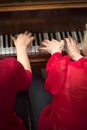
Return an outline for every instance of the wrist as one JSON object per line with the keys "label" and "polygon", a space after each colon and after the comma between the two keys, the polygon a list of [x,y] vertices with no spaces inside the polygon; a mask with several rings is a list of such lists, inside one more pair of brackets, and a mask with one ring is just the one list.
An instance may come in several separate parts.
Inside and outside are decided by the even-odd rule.
{"label": "wrist", "polygon": [[19,52],[27,52],[27,48],[23,47],[18,48],[20,47],[16,48],[16,51]]}
{"label": "wrist", "polygon": [[61,53],[63,52],[56,50],[58,51],[52,51],[51,54],[52,55],[55,53]]}
{"label": "wrist", "polygon": [[79,54],[77,55],[73,55],[72,58],[71,56],[72,60],[77,61],[84,56],[81,55]]}

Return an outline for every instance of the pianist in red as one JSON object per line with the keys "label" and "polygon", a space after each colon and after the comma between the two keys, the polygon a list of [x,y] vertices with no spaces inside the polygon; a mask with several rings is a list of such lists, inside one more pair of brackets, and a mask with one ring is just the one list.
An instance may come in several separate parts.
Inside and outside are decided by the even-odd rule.
{"label": "pianist in red", "polygon": [[81,55],[76,43],[77,42],[70,37],[66,39],[67,51],[68,55],[62,56],[62,54],[61,53],[64,47],[64,42],[63,40],[61,41],[60,42],[53,39],[51,41],[47,40],[46,40],[41,43],[45,46],[41,48],[39,48],[40,52],[42,50],[44,50],[50,53],[51,55],[50,59],[49,59],[47,64],[46,67],[47,74],[47,78],[45,82],[45,89],[53,95],[52,103],[47,106],[44,109],[41,113],[40,115],[38,127],[38,130],[87,130],[87,59]]}
{"label": "pianist in red", "polygon": [[13,37],[12,38],[16,47],[17,55],[17,60],[14,58],[6,58],[0,61],[0,130],[26,130],[25,124],[24,123],[20,117],[18,117],[14,111],[14,105],[16,97],[16,95],[18,91],[22,91],[22,92],[28,89],[32,81],[32,73],[29,60],[27,54],[26,48],[27,50],[27,48],[33,40],[35,38],[31,36],[31,33],[26,32],[24,33],[19,34],[17,38]]}

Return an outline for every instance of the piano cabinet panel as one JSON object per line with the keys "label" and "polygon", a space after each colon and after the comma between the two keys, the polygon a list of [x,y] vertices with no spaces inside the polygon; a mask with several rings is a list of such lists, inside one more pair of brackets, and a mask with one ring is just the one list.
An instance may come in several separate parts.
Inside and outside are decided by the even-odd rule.
{"label": "piano cabinet panel", "polygon": [[77,9],[59,9],[49,10],[31,11],[27,11],[5,12],[0,12],[0,34],[10,34],[24,32],[26,30],[30,31],[31,32],[53,32],[70,30],[83,30],[85,28],[85,24],[87,21],[87,8],[81,8]]}

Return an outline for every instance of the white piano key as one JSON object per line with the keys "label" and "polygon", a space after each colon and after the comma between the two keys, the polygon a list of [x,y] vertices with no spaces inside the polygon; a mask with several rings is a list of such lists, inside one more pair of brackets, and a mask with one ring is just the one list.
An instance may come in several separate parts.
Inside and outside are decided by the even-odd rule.
{"label": "white piano key", "polygon": [[49,33],[43,33],[44,39],[44,40],[48,40],[49,39],[48,34]]}
{"label": "white piano key", "polygon": [[16,54],[16,49],[17,48],[13,47],[13,54]]}
{"label": "white piano key", "polygon": [[74,31],[72,32],[71,32],[73,37],[77,42],[78,40],[78,39],[75,31]]}
{"label": "white piano key", "polygon": [[[33,41],[28,48],[28,53],[31,53],[29,54],[35,53],[35,46],[33,46]],[[33,47],[34,47],[34,48],[33,49]]]}
{"label": "white piano key", "polygon": [[56,38],[59,42],[58,32],[55,32]]}
{"label": "white piano key", "polygon": [[35,42],[34,40],[31,44],[31,52],[33,55],[36,51],[35,46]]}
{"label": "white piano key", "polygon": [[[41,42],[42,42],[41,33],[38,33],[39,38],[39,42]],[[39,44],[40,44],[41,43],[39,43]]]}
{"label": "white piano key", "polygon": [[39,46],[38,46],[36,34],[34,32],[35,40],[35,52],[38,53],[39,51],[38,50]]}
{"label": "white piano key", "polygon": [[51,39],[54,39],[53,34],[54,33],[50,33]]}
{"label": "white piano key", "polygon": [[81,43],[80,44],[80,48],[82,51],[83,45],[83,39],[80,31],[78,31]]}
{"label": "white piano key", "polygon": [[2,55],[5,55],[5,48],[3,44],[3,35],[1,35],[1,45]]}
{"label": "white piano key", "polygon": [[57,32],[59,41],[61,40],[61,37],[60,32]]}
{"label": "white piano key", "polygon": [[36,49],[35,50],[35,46],[32,46],[31,51],[32,54],[35,53]]}
{"label": "white piano key", "polygon": [[8,35],[5,35],[5,39],[6,47],[6,52],[4,53],[9,54],[10,54],[10,51],[8,45]]}
{"label": "white piano key", "polygon": [[1,43],[2,45],[1,40],[1,34],[0,36],[0,56],[2,53],[2,46]]}
{"label": "white piano key", "polygon": [[68,37],[69,36],[70,36],[68,31],[66,32]]}
{"label": "white piano key", "polygon": [[27,52],[30,53],[31,53],[31,45],[27,48]]}
{"label": "white piano key", "polygon": [[[10,44],[9,51],[10,49],[10,54],[13,54],[14,52],[12,39],[10,38]],[[12,35],[10,35],[11,38]]]}

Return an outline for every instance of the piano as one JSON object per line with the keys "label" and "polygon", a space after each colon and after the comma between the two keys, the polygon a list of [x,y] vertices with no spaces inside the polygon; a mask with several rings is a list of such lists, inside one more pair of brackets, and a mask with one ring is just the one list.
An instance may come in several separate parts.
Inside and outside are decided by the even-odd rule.
{"label": "piano", "polygon": [[8,0],[0,0],[0,58],[9,57],[16,57],[16,50],[11,40],[11,35],[17,35],[17,34],[25,31],[26,30],[27,30],[32,33],[35,37],[35,39],[32,43],[30,47],[29,49],[28,47],[28,52],[31,64],[33,68],[44,68],[48,59],[50,56],[48,53],[44,52],[39,52],[38,49],[39,45],[40,47],[40,42],[45,39],[49,39],[50,41],[53,37],[54,38],[58,40],[64,39],[66,37],[70,35],[71,36],[77,40],[80,50],[82,49],[84,32],[85,32],[85,23],[87,23],[87,0],[40,0],[12,0],[14,1]]}

